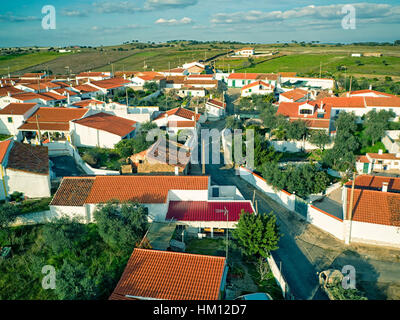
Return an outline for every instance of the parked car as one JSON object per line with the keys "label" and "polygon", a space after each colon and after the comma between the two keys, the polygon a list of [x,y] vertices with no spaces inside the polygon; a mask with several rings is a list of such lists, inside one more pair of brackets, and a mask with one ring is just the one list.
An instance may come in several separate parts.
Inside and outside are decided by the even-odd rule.
{"label": "parked car", "polygon": [[235,300],[273,300],[271,296],[267,293],[254,293],[250,294],[242,295],[234,299]]}

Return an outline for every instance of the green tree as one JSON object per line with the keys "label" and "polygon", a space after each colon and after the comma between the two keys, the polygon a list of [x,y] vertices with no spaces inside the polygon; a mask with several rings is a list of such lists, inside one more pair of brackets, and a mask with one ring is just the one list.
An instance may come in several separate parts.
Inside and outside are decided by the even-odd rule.
{"label": "green tree", "polygon": [[44,225],[43,230],[43,239],[46,246],[51,249],[54,254],[60,254],[66,251],[68,252],[73,251],[79,247],[78,243],[83,240],[83,236],[85,235],[85,227],[76,220],[71,220],[67,218],[61,218],[53,221]]}
{"label": "green tree", "polygon": [[336,129],[337,133],[335,140],[334,147],[328,150],[324,153],[323,160],[324,164],[342,172],[346,171],[350,168],[354,166],[355,158],[355,154],[358,149],[360,145],[359,140],[355,133],[357,129],[356,121],[356,117],[354,113],[341,112],[338,118],[335,122]]}
{"label": "green tree", "polygon": [[140,204],[131,202],[121,203],[117,201],[113,201],[100,205],[94,213],[99,233],[105,243],[106,243],[111,247],[129,253],[133,250],[136,244],[141,241],[148,227],[147,215],[148,217],[147,209]]}
{"label": "green tree", "polygon": [[15,220],[19,213],[19,211],[17,207],[11,204],[6,203],[0,205],[0,227],[1,229],[5,229],[9,227]]}
{"label": "green tree", "polygon": [[144,89],[153,93],[157,91],[159,88],[158,84],[156,82],[152,81],[150,82],[146,82],[143,86]]}
{"label": "green tree", "polygon": [[272,212],[269,214],[253,214],[246,212],[242,212],[238,222],[237,227],[233,232],[233,236],[238,242],[238,243],[245,255],[250,256],[256,255],[257,256],[261,256],[265,258],[270,256],[270,252],[278,249],[278,243],[281,236],[276,220],[276,216]]}
{"label": "green tree", "polygon": [[382,110],[378,112],[372,110],[366,114],[364,123],[365,131],[365,135],[372,141],[372,145],[375,145],[376,142],[382,139],[385,134],[385,131],[389,129],[389,120],[395,117],[397,115],[392,111]]}
{"label": "green tree", "polygon": [[324,150],[326,145],[330,143],[331,140],[330,137],[325,131],[321,130],[314,130],[316,131],[312,131],[312,132],[309,139],[310,143],[317,146],[320,150]]}
{"label": "green tree", "polygon": [[307,133],[307,127],[305,122],[301,120],[296,120],[292,122],[288,121],[286,125],[286,135],[288,139],[293,140],[300,140],[304,138],[302,137],[305,137]]}
{"label": "green tree", "polygon": [[241,129],[243,128],[242,121],[233,115],[226,118],[226,128],[228,128],[232,130],[235,129]]}

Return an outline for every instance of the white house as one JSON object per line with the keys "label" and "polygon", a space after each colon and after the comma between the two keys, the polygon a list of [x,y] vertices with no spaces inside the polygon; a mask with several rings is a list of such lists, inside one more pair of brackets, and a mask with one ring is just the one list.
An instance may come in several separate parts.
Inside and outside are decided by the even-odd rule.
{"label": "white house", "polygon": [[193,87],[181,87],[178,91],[177,95],[181,97],[205,97],[206,95],[206,90],[205,88]]}
{"label": "white house", "polygon": [[244,48],[237,50],[234,51],[234,54],[238,56],[249,57],[249,56],[253,56],[255,53],[255,52],[254,48],[250,48],[250,47],[248,48]]}
{"label": "white house", "polygon": [[128,139],[134,137],[137,126],[137,122],[112,115],[104,112],[100,112],[81,119],[71,121],[70,128],[71,128],[72,142],[76,147],[89,147],[114,148],[115,145],[123,139]]}
{"label": "white house", "polygon": [[94,81],[98,81],[111,78],[111,73],[109,72],[82,72],[76,76],[76,80],[87,80],[89,79]]}
{"label": "white house", "polygon": [[80,94],[81,98],[84,99],[90,99],[94,98],[99,95],[103,94],[103,91],[100,89],[89,84],[85,84],[81,85],[77,85],[71,88],[73,90]]}
{"label": "white house", "polygon": [[0,110],[0,134],[9,135],[13,135],[17,136],[19,132],[18,128],[37,110],[39,106],[35,103],[11,103],[4,108]]}
{"label": "white house", "polygon": [[259,80],[261,81],[254,82],[247,85],[241,88],[241,95],[242,97],[246,97],[250,96],[254,94],[259,95],[265,95],[269,94],[274,93],[275,88],[273,85],[265,83],[266,82]]}
{"label": "white house", "polygon": [[357,158],[356,166],[359,173],[369,174],[374,171],[393,171],[391,170],[400,171],[400,152],[396,154],[390,153],[385,153],[381,150],[377,153],[368,153],[364,156],[361,156]]}
{"label": "white house", "polygon": [[335,81],[334,79],[326,78],[318,78],[302,77],[292,76],[286,77],[288,76],[282,76],[281,79],[281,85],[284,86],[292,86],[300,88],[316,88],[324,90],[333,90],[335,87]]}
{"label": "white house", "polygon": [[48,152],[48,147],[36,146],[25,144],[12,140],[7,140],[0,143],[0,199],[4,200],[6,198],[14,192],[21,192],[25,196],[30,198],[49,197],[51,196],[50,170]]}
{"label": "white house", "polygon": [[211,119],[214,118],[219,119],[223,118],[226,114],[226,103],[223,102],[215,99],[209,99],[206,103],[205,107],[206,109],[207,118]]}
{"label": "white house", "polygon": [[174,109],[172,109],[162,113],[152,121],[157,124],[158,127],[166,127],[168,124],[168,122],[191,121],[195,121],[196,122],[200,120],[201,116],[200,114],[184,108],[180,107]]}

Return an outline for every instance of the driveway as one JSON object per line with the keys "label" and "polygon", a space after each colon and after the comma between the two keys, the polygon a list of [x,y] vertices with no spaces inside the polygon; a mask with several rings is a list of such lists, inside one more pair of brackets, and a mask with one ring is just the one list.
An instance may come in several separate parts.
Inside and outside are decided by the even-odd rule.
{"label": "driveway", "polygon": [[52,169],[55,173],[57,178],[59,178],[67,176],[79,176],[87,174],[76,164],[76,163],[73,157],[71,156],[59,156],[55,157],[50,157],[51,162],[52,160],[53,165]]}

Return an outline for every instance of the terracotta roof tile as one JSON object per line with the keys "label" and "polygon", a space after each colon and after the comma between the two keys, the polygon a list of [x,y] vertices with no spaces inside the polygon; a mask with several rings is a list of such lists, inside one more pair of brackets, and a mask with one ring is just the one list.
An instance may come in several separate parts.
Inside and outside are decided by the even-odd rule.
{"label": "terracotta roof tile", "polygon": [[225,257],[208,256],[174,252],[139,249],[134,249],[122,276],[115,289],[111,299],[128,296],[170,300],[215,300],[219,299],[220,291],[225,269]]}
{"label": "terracotta roof tile", "polygon": [[10,150],[7,164],[7,168],[27,172],[39,174],[49,174],[49,165],[48,148],[43,146],[35,146],[14,141],[12,146]]}
{"label": "terracotta roof tile", "polygon": [[83,206],[90,192],[95,179],[95,177],[86,177],[84,178],[63,178],[63,179],[58,189],[51,202],[51,205],[58,206]]}
{"label": "terracotta roof tile", "polygon": [[141,203],[165,203],[169,190],[208,190],[208,182],[209,178],[206,176],[97,176],[92,189],[85,203],[103,203],[115,199],[121,201],[137,201]]}
{"label": "terracotta roof tile", "polygon": [[261,81],[257,81],[244,86],[244,87],[241,88],[242,91],[255,86],[261,86],[261,85],[265,87],[267,87],[271,89],[275,87],[274,86],[270,84],[264,83],[266,82],[259,80]]}
{"label": "terracotta roof tile", "polygon": [[231,73],[228,78],[228,79],[239,80],[256,80],[259,75],[258,73]]}
{"label": "terracotta roof tile", "polygon": [[298,89],[294,89],[280,94],[280,95],[292,100],[295,102],[303,98],[307,95],[308,92],[306,90]]}
{"label": "terracotta roof tile", "polygon": [[104,131],[123,137],[127,135],[136,129],[136,121],[131,120],[115,116],[104,112],[102,112],[77,120],[72,121],[78,124],[84,126]]}
{"label": "terracotta roof tile", "polygon": [[3,161],[5,156],[6,156],[9,146],[12,141],[13,140],[8,140],[4,141],[1,141],[0,144],[0,165]]}
{"label": "terracotta roof tile", "polygon": [[7,115],[23,115],[37,105],[35,104],[37,103],[11,103],[4,108],[0,110],[0,114]]}
{"label": "terracotta roof tile", "polygon": [[196,125],[196,121],[169,121],[168,123],[168,127],[181,128],[194,128]]}
{"label": "terracotta roof tile", "polygon": [[[388,190],[391,191],[396,192],[400,192],[400,178],[388,177],[368,175],[361,175],[356,178],[355,185],[356,188],[365,189],[376,190],[380,190],[382,189],[382,185],[384,182],[388,183]],[[346,182],[346,186],[351,187],[352,183],[352,181]]]}

